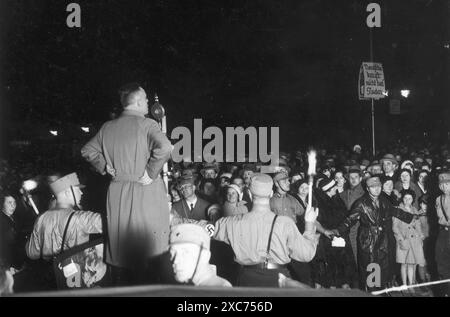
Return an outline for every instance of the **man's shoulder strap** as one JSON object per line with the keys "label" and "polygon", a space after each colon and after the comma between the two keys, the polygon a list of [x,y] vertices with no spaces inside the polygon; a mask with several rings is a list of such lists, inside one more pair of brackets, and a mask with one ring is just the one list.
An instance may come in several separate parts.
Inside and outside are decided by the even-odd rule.
{"label": "man's shoulder strap", "polygon": [[268,242],[266,253],[266,257],[265,262],[267,264],[269,260],[269,255],[271,244],[271,243],[273,232],[274,227],[277,217],[278,219],[278,215],[275,215],[272,223],[270,232]]}
{"label": "man's shoulder strap", "polygon": [[61,248],[60,252],[58,253],[61,254],[64,250],[64,246],[68,229],[70,222],[75,213],[75,211],[72,211],[66,223],[62,239]]}

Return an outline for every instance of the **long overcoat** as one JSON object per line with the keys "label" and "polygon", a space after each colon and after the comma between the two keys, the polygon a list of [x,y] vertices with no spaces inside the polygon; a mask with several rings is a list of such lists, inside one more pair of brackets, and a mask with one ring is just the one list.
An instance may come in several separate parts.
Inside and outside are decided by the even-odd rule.
{"label": "long overcoat", "polygon": [[[346,233],[352,226],[359,222],[360,226],[358,230],[357,242],[358,252],[358,264],[360,280],[360,288],[371,290],[388,286],[392,279],[394,273],[396,245],[394,234],[392,228],[392,218],[395,217],[406,223],[410,223],[413,219],[413,215],[393,206],[383,194],[378,197],[378,206],[367,192],[360,199],[355,202],[349,215],[345,221],[337,228],[341,234]],[[367,279],[374,272],[380,273],[379,279],[374,279],[375,283],[368,286]],[[377,265],[380,270],[376,270],[373,265]]]}
{"label": "long overcoat", "polygon": [[[107,195],[107,219],[106,262],[115,266],[132,268],[152,257],[162,254],[168,247],[169,223],[169,210],[166,190],[163,181],[159,175],[165,162],[169,159],[173,147],[168,139],[161,131],[157,122],[136,111],[125,110],[119,118],[106,122],[101,128],[95,137],[88,142],[81,150],[83,157],[93,165],[98,172],[105,174],[106,164],[115,170],[116,175],[110,183]],[[144,175],[145,169],[153,182],[149,185],[143,185],[137,181]]]}

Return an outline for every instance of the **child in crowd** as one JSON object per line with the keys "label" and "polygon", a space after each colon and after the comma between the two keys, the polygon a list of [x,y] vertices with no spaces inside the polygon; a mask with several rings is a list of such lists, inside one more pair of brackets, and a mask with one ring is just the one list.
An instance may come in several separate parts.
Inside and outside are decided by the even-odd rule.
{"label": "child in crowd", "polygon": [[[422,231],[422,225],[419,219],[415,219],[409,224],[402,221],[394,217],[393,222],[393,231],[397,242],[396,257],[396,261],[401,264],[401,274],[403,285],[410,285],[415,284],[415,273],[417,265],[425,266],[425,259],[423,249],[423,245],[424,235]],[[414,206],[415,194],[412,189],[401,190],[402,201],[399,207],[405,211],[414,214],[419,214],[419,212]]]}

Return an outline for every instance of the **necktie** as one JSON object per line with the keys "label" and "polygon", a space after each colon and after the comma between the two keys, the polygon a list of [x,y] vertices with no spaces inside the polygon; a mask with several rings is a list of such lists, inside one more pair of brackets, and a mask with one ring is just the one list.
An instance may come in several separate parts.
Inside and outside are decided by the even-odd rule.
{"label": "necktie", "polygon": [[374,202],[376,208],[379,208],[379,200],[377,199],[375,199]]}
{"label": "necktie", "polygon": [[190,210],[193,210],[194,206],[194,205],[192,202],[190,205]]}

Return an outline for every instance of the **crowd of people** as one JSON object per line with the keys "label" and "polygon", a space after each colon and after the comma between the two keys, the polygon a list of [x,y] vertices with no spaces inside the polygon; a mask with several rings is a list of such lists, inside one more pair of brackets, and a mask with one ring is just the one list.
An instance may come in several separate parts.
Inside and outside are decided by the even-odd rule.
{"label": "crowd of people", "polygon": [[[381,264],[382,281],[377,288],[404,284],[409,285],[448,277],[449,255],[448,248],[449,204],[450,178],[446,172],[450,166],[447,149],[443,148],[441,153],[428,155],[426,150],[410,154],[399,162],[399,157],[389,154],[371,162],[367,158],[339,160],[335,153],[318,156],[319,168],[314,178],[312,204],[320,210],[315,225],[316,234],[309,237],[316,247],[309,258],[295,255],[296,246],[280,245],[280,249],[289,248],[286,258],[279,261],[283,276],[315,288],[358,288],[369,290],[366,279],[369,273],[366,266],[373,262]],[[217,267],[217,273],[226,279],[223,285],[254,285],[238,278],[240,269],[260,260],[250,258],[252,253],[264,250],[265,240],[255,250],[247,249],[251,244],[242,243],[246,239],[252,239],[251,232],[236,233],[234,229],[220,229],[234,219],[242,219],[256,213],[254,205],[255,193],[251,191],[252,177],[259,175],[257,163],[229,164],[184,162],[180,164],[172,164],[169,188],[171,211],[171,225],[178,228],[181,223],[215,224],[217,231],[211,242],[203,243],[210,255],[207,259]],[[3,172],[1,204],[2,265],[5,285],[12,280],[8,275],[19,276],[36,260],[49,260],[56,254],[60,244],[45,245],[57,238],[40,232],[45,222],[51,222],[55,201],[66,201],[72,208],[70,187],[61,189],[64,193],[39,191],[9,191],[7,184],[23,184],[24,178],[11,179],[11,174]],[[305,233],[305,213],[308,208],[309,183],[305,153],[297,152],[291,154],[281,153],[278,169],[272,175],[273,192],[268,199],[269,212],[283,217],[284,221],[294,224],[300,235]],[[100,213],[85,212],[76,223],[79,229],[88,226],[93,230],[83,229],[86,233],[101,233]],[[34,178],[40,182],[39,187],[55,188],[55,179],[65,179],[51,173]],[[21,281],[17,288],[27,290],[49,289],[49,276],[44,277],[48,280],[39,285],[28,288],[28,281]],[[49,210],[38,217],[30,204],[30,197],[41,206],[47,204]],[[396,207],[407,214],[395,215],[391,207]],[[69,247],[87,241],[86,237],[81,241],[69,242]],[[79,187],[72,187],[77,189],[77,204],[81,207]],[[374,197],[378,197],[378,206],[371,210]],[[351,157],[360,155],[356,145]],[[193,237],[193,241],[202,241],[201,237]],[[177,282],[187,282],[187,278],[180,278]],[[61,236],[64,228],[63,224],[58,231]],[[338,238],[343,238],[344,244],[338,244]],[[64,217],[59,223],[64,224],[68,219]],[[418,215],[411,220],[408,214]],[[2,160],[4,172],[7,162]],[[251,219],[252,223],[257,224],[257,219]],[[54,222],[46,228],[55,227]],[[72,185],[80,185],[77,180]],[[38,239],[47,239],[45,243]],[[5,286],[5,290],[13,288]]]}
{"label": "crowd of people", "polygon": [[[373,157],[356,144],[352,149],[328,151],[317,147],[317,168],[312,175],[308,175],[307,150],[282,153],[272,173],[262,174],[258,162],[230,163],[184,161],[180,163],[170,162],[171,144],[154,120],[146,118],[148,107],[145,91],[135,84],[121,89],[121,100],[125,111],[120,117],[106,123],[81,150],[81,157],[91,164],[93,170],[49,169],[42,171],[33,170],[33,163],[23,166],[0,160],[1,209],[0,293],[56,289],[51,262],[63,251],[85,243],[94,235],[103,235],[105,242],[104,260],[110,268],[111,286],[159,283],[184,283],[213,286],[241,286],[360,289],[367,291],[450,278],[450,154],[448,146],[425,148],[391,147],[389,151]],[[449,283],[438,289],[423,288],[409,291],[449,296]],[[160,175],[164,164],[170,161],[168,194]],[[75,269],[67,264],[63,272],[69,278]],[[77,175],[89,180],[85,189]],[[94,170],[103,175],[100,179],[93,174]],[[89,196],[90,200],[82,200],[83,192]]]}

